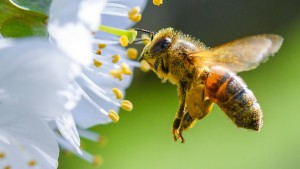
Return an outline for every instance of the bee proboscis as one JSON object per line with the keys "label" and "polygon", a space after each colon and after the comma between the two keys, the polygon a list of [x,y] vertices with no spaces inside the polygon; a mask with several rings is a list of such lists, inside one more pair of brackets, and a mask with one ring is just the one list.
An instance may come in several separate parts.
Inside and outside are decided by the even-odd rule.
{"label": "bee proboscis", "polygon": [[188,35],[182,33],[171,28],[165,28],[156,33],[140,29],[136,29],[151,34],[151,40],[144,48],[139,61],[146,61],[163,82],[168,81],[178,86],[179,106],[176,116],[173,122],[173,127],[172,131],[175,142],[179,137],[184,143],[182,132],[187,129],[191,128],[196,121],[205,117],[212,109],[215,102],[238,127],[259,131],[262,126],[262,111],[253,93],[236,73],[253,69],[257,67],[260,63],[265,62],[268,58],[279,50],[283,41],[281,36],[273,34],[264,34],[252,36],[232,41],[216,47],[210,48],[206,47],[202,42]]}

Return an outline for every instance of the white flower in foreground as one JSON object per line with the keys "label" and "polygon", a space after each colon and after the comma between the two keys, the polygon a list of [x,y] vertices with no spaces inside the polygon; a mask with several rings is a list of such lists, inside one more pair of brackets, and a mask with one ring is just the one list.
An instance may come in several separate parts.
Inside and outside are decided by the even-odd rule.
{"label": "white flower in foreground", "polygon": [[[144,7],[146,1],[134,0],[130,1],[78,0],[53,0],[51,5],[48,26],[50,43],[45,39],[30,38],[12,41],[1,40],[0,49],[0,115],[8,117],[0,119],[0,166],[8,168],[12,167],[25,169],[33,166],[37,168],[56,168],[58,155],[57,142],[53,139],[55,138],[63,149],[71,151],[79,155],[83,152],[82,158],[90,162],[97,163],[99,158],[79,149],[79,138],[76,127],[78,125],[79,135],[94,141],[100,140],[100,135],[83,129],[98,124],[104,124],[112,121],[117,121],[119,117],[116,113],[120,106],[126,110],[132,110],[131,102],[122,100],[124,91],[130,84],[132,77],[132,69],[139,64],[126,58],[127,52],[119,46],[119,38],[110,34],[103,34],[96,31],[100,23],[100,17],[104,18],[102,24],[122,28],[127,28],[133,23],[127,19],[129,13],[131,13],[130,18],[133,22],[141,19],[140,9],[135,6]],[[92,32],[96,32],[95,40],[92,36]],[[100,49],[103,53],[99,56]],[[134,54],[130,54],[131,59]]]}
{"label": "white flower in foreground", "polygon": [[[116,33],[109,28],[113,32],[106,33],[98,31],[96,32],[94,42],[95,43],[94,48],[95,53],[93,56],[94,64],[84,67],[82,72],[76,81],[82,92],[82,97],[76,108],[72,110],[72,113],[77,126],[78,130],[80,136],[96,142],[98,142],[102,139],[99,134],[86,130],[89,127],[100,124],[105,124],[114,121],[118,121],[119,117],[116,113],[118,112],[120,107],[130,112],[132,108],[132,103],[124,99],[125,89],[129,86],[132,80],[133,67],[141,66],[136,62],[128,58],[126,50],[120,46],[119,37],[111,34],[112,33]],[[101,14],[101,24],[115,27],[121,29],[127,29],[135,23],[128,19],[128,13],[134,8],[139,7],[141,10],[145,7],[147,0],[127,0],[122,1],[108,0]],[[98,162],[98,156],[94,156],[83,150],[82,149],[83,155],[80,157],[92,163]],[[71,151],[77,154],[64,139],[60,138],[59,141],[63,148]],[[135,32],[127,32],[129,36]]]}
{"label": "white flower in foreground", "polygon": [[46,121],[55,118],[69,109],[63,103],[71,103],[72,101],[60,93],[66,91],[73,93],[72,88],[69,88],[69,81],[74,79],[74,75],[78,70],[78,65],[69,57],[43,39],[30,38],[32,39],[14,40],[0,40],[0,112],[1,116],[0,123],[0,154],[0,165],[4,167],[19,168],[25,169],[34,166],[48,169],[57,167],[58,150],[58,146],[53,133],[47,125]]}

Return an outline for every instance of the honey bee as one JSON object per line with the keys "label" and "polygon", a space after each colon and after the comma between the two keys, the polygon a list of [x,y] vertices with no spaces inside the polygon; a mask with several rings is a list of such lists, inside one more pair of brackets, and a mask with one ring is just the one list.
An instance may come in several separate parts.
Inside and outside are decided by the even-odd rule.
{"label": "honey bee", "polygon": [[210,48],[206,47],[202,42],[188,35],[182,33],[171,28],[165,28],[156,33],[141,29],[135,30],[145,32],[151,34],[151,40],[144,48],[138,62],[145,61],[150,65],[150,67],[158,76],[163,82],[168,81],[178,86],[179,103],[179,107],[173,122],[172,133],[176,142],[179,138],[183,144],[184,140],[182,135],[183,131],[192,127],[196,121],[205,117],[212,109],[215,102],[238,127],[259,131],[262,126],[262,112],[256,98],[252,92],[243,81],[236,73],[250,70],[255,68],[261,63],[265,62],[268,58],[279,50],[283,41],[281,36],[273,34],[266,34],[251,36],[233,41],[216,47]]}

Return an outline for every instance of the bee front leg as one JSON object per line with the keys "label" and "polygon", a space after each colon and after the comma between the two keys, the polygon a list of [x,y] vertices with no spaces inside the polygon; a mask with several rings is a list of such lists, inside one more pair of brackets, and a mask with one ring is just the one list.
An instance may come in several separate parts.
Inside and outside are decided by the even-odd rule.
{"label": "bee front leg", "polygon": [[182,138],[180,137],[182,136],[178,135],[178,129],[182,120],[182,118],[185,113],[186,105],[185,106],[185,101],[186,93],[187,83],[183,82],[180,82],[178,86],[179,103],[179,108],[177,112],[174,120],[173,121],[172,133],[174,137],[174,141],[177,141],[178,137]]}

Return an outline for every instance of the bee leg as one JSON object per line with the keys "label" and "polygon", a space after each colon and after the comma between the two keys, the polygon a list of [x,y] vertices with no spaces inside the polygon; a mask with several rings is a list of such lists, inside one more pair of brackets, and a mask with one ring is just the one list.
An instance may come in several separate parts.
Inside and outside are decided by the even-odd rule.
{"label": "bee leg", "polygon": [[174,141],[177,141],[178,137],[180,137],[180,135],[178,135],[178,129],[182,120],[181,120],[185,112],[186,107],[185,102],[186,93],[187,83],[185,82],[180,82],[178,86],[179,103],[179,108],[177,112],[174,121],[173,119],[172,133],[174,137]]}
{"label": "bee leg", "polygon": [[198,117],[199,120],[203,118],[209,113],[210,113],[213,107],[213,102],[208,98],[207,97],[204,101],[204,114],[203,115]]}
{"label": "bee leg", "polygon": [[180,123],[180,126],[178,130],[178,135],[181,140],[181,143],[185,143],[183,142],[185,141],[182,135],[183,131],[193,127],[193,126],[196,122],[196,121],[201,119],[205,117],[211,111],[213,107],[213,102],[208,98],[202,97],[205,98],[203,102],[203,108],[200,110],[198,110],[197,116],[191,116],[191,114],[189,112],[185,113],[183,118],[182,119]]}
{"label": "bee leg", "polygon": [[199,118],[195,118],[191,117],[190,113],[188,111],[183,117],[180,124],[180,128],[178,130],[178,135],[181,140],[181,143],[185,143],[183,142],[185,141],[182,135],[183,131],[187,129],[191,128],[198,119]]}

